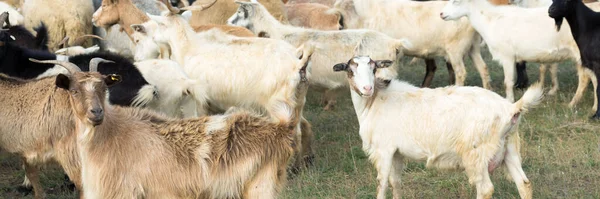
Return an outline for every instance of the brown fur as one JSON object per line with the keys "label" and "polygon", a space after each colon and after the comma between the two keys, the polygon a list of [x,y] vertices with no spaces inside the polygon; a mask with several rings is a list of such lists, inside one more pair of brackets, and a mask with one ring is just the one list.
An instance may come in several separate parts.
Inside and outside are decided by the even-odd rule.
{"label": "brown fur", "polygon": [[286,3],[288,4],[292,4],[305,3],[317,3],[332,7],[336,1],[334,0],[288,0],[290,1]]}
{"label": "brown fur", "polygon": [[209,30],[214,28],[218,28],[219,29],[225,33],[236,36],[241,37],[255,37],[255,35],[249,30],[245,28],[241,27],[225,25],[219,25],[212,24],[208,25],[200,25],[193,27],[194,31],[197,32],[201,32]]}
{"label": "brown fur", "polygon": [[342,24],[340,22],[342,16],[340,12],[329,13],[330,7],[321,4],[315,3],[300,3],[298,4],[289,4],[285,5],[287,12],[288,17],[290,24],[295,26],[308,28],[322,30],[339,30],[343,28]]}
{"label": "brown fur", "polygon": [[24,0],[0,0],[1,1],[6,3],[10,5],[15,8],[20,8],[22,5]]}
{"label": "brown fur", "polygon": [[[193,11],[192,16],[189,23],[193,26],[211,24],[227,24],[227,19],[233,15],[236,11],[239,5],[234,2],[236,0],[217,0],[217,2],[209,8],[205,10],[201,11]],[[265,6],[270,13],[277,19],[282,23],[287,24],[288,20],[287,15],[285,12],[284,3],[280,0],[263,0],[259,2]],[[203,5],[213,0],[208,1],[204,0],[198,0],[192,5]]]}
{"label": "brown fur", "polygon": [[[73,111],[70,107],[69,100],[74,91],[79,92],[81,85],[89,83],[102,81],[97,73],[85,74],[81,73],[70,77],[73,92],[68,92],[56,86],[57,78],[53,77],[44,78],[39,80],[22,80],[8,77],[0,73],[0,89],[7,93],[0,95],[0,99],[6,107],[0,110],[3,119],[0,122],[0,147],[11,153],[20,154],[23,158],[26,170],[26,175],[31,182],[35,192],[35,198],[44,198],[44,192],[39,181],[37,167],[45,164],[51,160],[57,161],[62,167],[78,188],[81,188],[80,166],[75,146],[75,137],[72,133],[75,129],[74,123],[75,119]],[[86,106],[93,107],[94,100],[85,100]],[[96,83],[96,88],[100,90],[107,88]],[[86,94],[75,94],[83,98],[90,96]],[[101,92],[98,96],[103,97],[105,93]],[[85,111],[80,113],[82,115],[86,115]],[[13,92],[15,95],[8,94]]]}
{"label": "brown fur", "polygon": [[[146,110],[131,108],[112,107],[106,104],[105,119],[103,123],[94,127],[81,117],[76,121],[78,146],[81,155],[82,169],[82,179],[85,190],[94,190],[86,192],[85,197],[98,198],[274,198],[285,183],[287,164],[293,154],[295,129],[301,119],[301,107],[293,110],[292,117],[284,123],[277,123],[268,118],[244,111],[229,110],[223,115],[184,120],[173,120]],[[306,77],[305,66],[298,72],[302,80],[297,84],[295,95],[296,103],[303,103],[308,87]],[[86,106],[80,101],[71,100],[72,106],[76,109]]]}
{"label": "brown fur", "polygon": [[[116,24],[120,25],[130,37],[134,32],[130,25],[137,24],[141,24],[150,20],[150,19],[144,12],[139,9],[129,0],[120,0],[113,2],[107,0],[103,0],[102,3],[103,7],[102,12],[98,12],[98,15],[95,15],[93,19],[96,25],[106,28]],[[251,31],[243,28],[224,25],[216,25],[212,24],[210,25],[204,25],[192,26],[195,32],[202,32],[214,28],[218,28],[228,34],[243,37],[250,37],[254,36]]]}
{"label": "brown fur", "polygon": [[[79,129],[79,149],[86,155],[82,156],[83,168],[94,174],[95,178],[83,176],[84,186],[98,188],[96,194],[103,197],[114,198],[135,198],[139,197],[154,198],[174,197],[179,198],[197,198],[201,196],[212,198],[238,198],[242,196],[253,196],[254,189],[264,189],[254,194],[263,192],[276,193],[282,186],[285,181],[285,168],[293,153],[293,139],[295,124],[276,124],[265,118],[243,111],[239,111],[221,116],[214,116],[185,120],[171,120],[146,110],[130,108],[111,107],[107,109],[104,123],[96,127],[95,131],[86,136]],[[256,175],[261,172],[267,172],[273,179],[262,179],[263,175]],[[216,122],[223,121],[221,128],[209,128]],[[266,183],[269,187],[257,187],[248,185]],[[297,125],[298,119],[293,120]],[[102,187],[95,186],[102,183]],[[122,173],[129,174],[123,177]],[[269,171],[263,170],[270,167]],[[79,120],[79,124],[85,123]]]}

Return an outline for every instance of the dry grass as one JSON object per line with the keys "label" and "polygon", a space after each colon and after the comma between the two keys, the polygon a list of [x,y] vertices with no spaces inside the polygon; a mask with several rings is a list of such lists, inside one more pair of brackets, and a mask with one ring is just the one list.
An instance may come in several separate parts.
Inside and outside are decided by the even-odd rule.
{"label": "dry grass", "polygon": [[[592,89],[589,87],[581,104],[576,109],[568,109],[567,104],[574,93],[577,82],[575,70],[572,63],[564,63],[559,68],[561,88],[557,96],[547,96],[542,104],[526,114],[520,126],[524,170],[534,186],[534,198],[600,198],[600,124],[589,119],[593,102]],[[315,144],[317,153],[315,166],[301,173],[290,181],[281,198],[374,198],[377,184],[375,170],[362,151],[356,118],[349,97],[349,92],[345,91],[340,96],[335,111],[325,112],[318,103],[321,96],[317,93],[309,93],[309,103],[305,113],[316,134]],[[420,162],[410,162],[403,175],[403,188],[404,198],[475,198],[475,189],[468,184],[466,176],[461,172],[449,172],[424,169],[424,164]],[[15,189],[22,179],[23,174],[17,157],[3,153],[0,157],[0,198],[22,197]],[[50,198],[76,198],[76,194],[64,188],[62,173],[56,168],[45,169],[42,180]],[[511,182],[506,180],[502,171],[497,171],[491,176],[495,187],[494,198],[519,198],[516,186]],[[424,72],[423,64],[408,66],[408,59],[404,59],[405,66],[400,69],[400,79],[419,85]],[[484,55],[492,76],[494,91],[504,94],[502,68],[490,60],[488,52]],[[443,64],[438,61],[439,70],[433,84],[436,87],[447,85],[448,75]],[[481,86],[481,82],[476,70],[468,63],[467,85]],[[532,82],[538,79],[537,65],[530,64],[528,74]],[[522,90],[515,94],[520,97]]]}

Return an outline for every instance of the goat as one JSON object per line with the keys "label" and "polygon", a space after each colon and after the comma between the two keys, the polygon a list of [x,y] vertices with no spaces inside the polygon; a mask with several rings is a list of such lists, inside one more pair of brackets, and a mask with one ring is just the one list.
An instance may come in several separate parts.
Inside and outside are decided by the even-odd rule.
{"label": "goat", "polygon": [[[119,25],[127,34],[135,46],[131,48],[131,53],[136,61],[143,61],[139,58],[157,58],[159,57],[152,54],[159,53],[164,58],[169,59],[169,51],[168,47],[148,43],[151,42],[133,38],[134,31],[130,26],[134,24],[140,24],[150,20],[148,16],[134,5],[131,0],[124,0],[112,1],[106,0],[101,2],[103,6],[94,13],[92,19],[94,25],[107,28],[112,26]],[[200,25],[198,26],[194,26],[194,30],[197,32],[205,31],[214,28],[218,28],[230,34],[238,36],[255,36],[247,30],[242,28],[222,25]],[[141,42],[143,46],[138,46]],[[204,7],[208,7],[210,5],[205,5]],[[198,6],[202,8],[203,6]]]}
{"label": "goat", "polygon": [[[377,79],[374,74],[378,70],[389,66],[392,62],[388,60],[373,61],[369,56],[357,56],[344,63],[340,63],[333,66],[334,71],[346,72],[353,104],[359,123],[363,149],[377,169],[379,184],[377,194],[377,199],[384,199],[388,181],[392,185],[394,198],[401,198],[400,175],[404,167],[405,159],[426,160],[426,168],[457,169],[464,169],[470,182],[476,186],[478,198],[491,198],[494,189],[488,174],[503,163],[507,167],[512,178],[516,184],[521,198],[532,198],[531,183],[524,173],[521,164],[518,124],[523,114],[527,110],[541,101],[543,91],[540,83],[530,87],[519,101],[513,104],[492,91],[476,87],[468,87],[452,86],[438,89],[418,88],[402,81]],[[439,119],[430,119],[434,115]]]}
{"label": "goat", "polygon": [[[336,104],[335,96],[340,89],[347,85],[343,74],[332,72],[329,66],[344,60],[353,53],[351,49],[359,43],[362,44],[361,53],[368,53],[378,58],[386,59],[399,60],[406,48],[410,47],[410,42],[403,39],[394,39],[382,33],[370,30],[353,30],[331,31],[322,31],[300,28],[282,24],[269,14],[267,10],[260,3],[246,2],[237,2],[240,6],[237,12],[229,20],[229,24],[241,26],[249,29],[258,35],[265,34],[272,38],[281,39],[295,46],[299,46],[307,42],[319,44],[311,61],[313,78],[310,84],[322,88],[326,88],[324,100],[325,104],[324,110],[329,110]],[[386,71],[385,73],[377,75],[387,76],[394,79],[396,71]]]}
{"label": "goat", "polygon": [[[582,70],[579,52],[575,42],[568,34],[568,30],[560,32],[551,31],[551,26],[552,20],[544,17],[545,13],[544,8],[522,8],[514,6],[494,6],[486,1],[470,0],[450,0],[440,14],[440,17],[445,20],[457,20],[466,15],[467,19],[484,39],[489,48],[494,59],[498,61],[503,65],[504,73],[504,81],[506,89],[506,96],[509,101],[514,101],[513,85],[514,71],[514,63],[522,61],[532,61],[544,63],[554,63],[567,60],[574,60],[580,75]],[[552,79],[553,87],[548,94],[555,94],[558,89],[558,81],[555,74]],[[523,33],[523,30],[530,30],[541,33],[535,35]],[[551,64],[551,73],[557,73],[557,64]],[[584,93],[578,88],[573,101]],[[503,34],[499,37],[500,32],[508,31],[512,34]],[[543,85],[544,76],[541,72],[540,81]],[[545,68],[541,67],[542,72]]]}
{"label": "goat", "polygon": [[340,30],[344,29],[343,22],[343,17],[341,13],[337,10],[331,10],[330,7],[317,3],[301,3],[297,4],[286,4],[285,7],[287,11],[288,19],[290,24],[295,26],[308,28],[322,30]]}
{"label": "goat", "polygon": [[[207,5],[206,4],[200,5],[201,1],[197,1],[190,7],[199,7],[198,11],[193,10],[192,15],[190,21],[190,25],[195,26],[199,25],[214,24],[226,24],[229,17],[234,14],[237,9],[237,5],[231,0],[211,0],[211,3]],[[269,11],[274,17],[283,23],[287,23],[288,21],[283,2],[280,0],[265,0],[261,2]]]}
{"label": "goat", "polygon": [[[64,75],[60,74],[55,77],[47,77],[36,80],[24,80],[0,74],[0,89],[4,92],[0,97],[3,107],[0,112],[0,147],[8,152],[21,155],[27,177],[33,186],[36,199],[43,198],[45,194],[39,180],[38,167],[45,164],[51,160],[57,161],[62,167],[70,178],[81,191],[81,180],[79,160],[77,155],[75,134],[69,133],[75,131],[74,117],[69,104],[69,91],[60,86],[64,81]],[[94,84],[96,79],[88,79],[84,75],[70,78],[72,85],[78,84],[81,88],[86,84]],[[96,65],[102,60],[94,59],[89,64]],[[105,79],[107,85],[113,85],[111,78]],[[95,110],[87,110],[84,114],[92,114]],[[116,77],[110,74],[108,77]]]}
{"label": "goat", "polygon": [[332,7],[334,5],[335,1],[336,0],[290,0],[287,2],[284,1],[284,3],[288,4],[292,4],[309,3],[317,3]]}
{"label": "goat", "polygon": [[[145,110],[114,107],[104,101],[93,99],[100,99],[106,86],[100,85],[87,90],[75,85],[68,85],[70,90],[75,90],[84,93],[83,97],[71,95],[69,100],[74,111],[79,154],[82,170],[83,187],[86,198],[137,198],[141,197],[160,198],[275,198],[278,192],[284,185],[286,178],[286,166],[293,153],[294,136],[296,127],[301,119],[301,109],[288,109],[281,107],[288,117],[278,122],[243,111],[228,111],[223,115],[212,116],[186,120],[172,120]],[[303,103],[308,85],[309,71],[305,60],[303,67],[296,69],[296,77],[290,83],[294,88],[294,93],[291,98]],[[84,114],[94,107],[104,110],[102,116]],[[70,75],[76,77],[82,72],[74,71]],[[128,175],[119,175],[127,170]],[[96,72],[92,77],[100,76]],[[102,122],[96,122],[100,116]],[[303,59],[308,60],[307,54]]]}
{"label": "goat", "polygon": [[[157,43],[170,46],[174,60],[181,65],[190,78],[203,81],[210,86],[206,92],[206,96],[210,99],[211,107],[226,111],[229,107],[236,106],[260,110],[276,120],[287,117],[279,111],[281,106],[291,110],[298,107],[304,107],[304,104],[297,104],[290,100],[293,90],[289,84],[290,78],[295,78],[296,74],[294,71],[302,64],[295,53],[302,49],[304,55],[312,54],[312,47],[308,47],[296,49],[286,42],[272,39],[256,38],[245,38],[230,36],[215,29],[200,33],[195,33],[185,19],[176,14],[180,10],[167,4],[172,13],[164,13],[164,16],[149,16],[153,19],[140,25],[133,25],[134,29],[146,32]],[[308,129],[299,128],[297,136],[298,147],[311,145],[303,141],[312,140],[312,132]],[[296,168],[300,166],[302,158],[311,159],[313,153],[299,147],[296,162]],[[207,107],[199,107],[199,115],[204,115]],[[302,119],[302,126],[308,126],[306,121]],[[300,137],[307,136],[309,140]],[[221,56],[225,54],[232,56]]]}
{"label": "goat", "polygon": [[18,45],[26,48],[33,49],[43,50],[47,51],[48,49],[47,43],[48,35],[47,29],[44,23],[42,23],[37,27],[33,29],[36,31],[36,37],[23,26],[11,24],[9,20],[10,16],[9,12],[3,12],[0,16],[0,23],[5,23],[8,28],[6,31],[10,36],[11,39]]}
{"label": "goat", "polygon": [[600,119],[600,109],[598,109],[598,99],[600,99],[600,87],[598,87],[598,77],[600,77],[600,63],[599,65],[600,56],[597,49],[600,45],[600,22],[600,13],[596,12],[588,7],[579,0],[572,0],[568,1],[558,0],[554,0],[552,4],[548,9],[548,15],[555,20],[556,31],[561,31],[562,21],[566,19],[570,27],[569,29],[563,26],[562,31],[567,31],[570,29],[571,35],[576,43],[578,48],[580,51],[581,61],[584,67],[583,72],[579,73],[580,79],[579,86],[583,86],[583,91],[588,84],[588,79],[582,80],[580,76],[584,75],[590,77],[594,87],[595,93],[594,105],[593,109],[596,113],[591,117],[594,119]]}
{"label": "goat", "polygon": [[190,118],[197,117],[196,108],[196,104],[202,106],[206,104],[208,99],[205,99],[204,92],[206,89],[202,82],[190,79],[180,66],[176,62],[169,60],[162,60],[151,59],[134,63],[136,67],[150,84],[155,86],[160,96],[158,100],[154,100],[148,103],[146,106],[147,107],[160,112],[170,117],[183,118]]}
{"label": "goat", "polygon": [[[73,0],[66,4],[64,1],[48,0],[29,0],[24,2],[23,7],[23,14],[25,17],[25,27],[31,30],[33,27],[38,26],[40,22],[44,22],[47,26],[52,27],[49,31],[49,37],[48,44],[51,51],[53,52],[58,49],[58,43],[67,36],[71,38],[76,38],[83,35],[92,34],[92,28],[91,19],[93,11],[93,3],[89,0]],[[91,46],[91,40],[87,40],[82,46]]]}
{"label": "goat", "polygon": [[[344,14],[344,25],[349,28],[365,28],[381,32],[397,39],[405,38],[412,42],[414,47],[404,53],[406,55],[425,59],[427,71],[422,87],[428,87],[433,78],[436,67],[433,57],[445,57],[451,78],[450,82],[459,86],[463,85],[466,77],[466,71],[463,59],[468,55],[479,73],[482,80],[482,86],[487,89],[491,89],[490,84],[490,79],[487,67],[481,56],[480,48],[481,38],[466,19],[459,20],[453,23],[449,23],[439,20],[439,12],[446,2],[434,1],[425,2],[403,1],[359,0],[352,0],[351,4],[338,1],[336,8],[344,8],[350,10],[348,14]],[[413,28],[411,27],[428,27],[426,28]],[[401,20],[390,20],[392,19],[403,19]],[[388,28],[390,27],[401,27],[399,28]]]}
{"label": "goat", "polygon": [[[29,62],[28,59],[31,58],[42,60],[67,60],[75,63],[86,71],[91,58],[98,57],[114,61],[114,63],[105,63],[100,71],[104,74],[119,74],[126,77],[124,85],[123,83],[111,88],[110,102],[117,105],[130,106],[134,101],[147,102],[152,101],[155,97],[155,87],[149,84],[131,62],[124,57],[111,53],[103,52],[67,57],[53,54],[49,52],[24,48],[14,44],[8,33],[4,31],[0,31],[0,41],[4,43],[0,48],[0,72],[11,76],[26,79],[30,79],[56,75],[57,73],[66,72],[59,66]],[[146,105],[144,103],[139,105]]]}

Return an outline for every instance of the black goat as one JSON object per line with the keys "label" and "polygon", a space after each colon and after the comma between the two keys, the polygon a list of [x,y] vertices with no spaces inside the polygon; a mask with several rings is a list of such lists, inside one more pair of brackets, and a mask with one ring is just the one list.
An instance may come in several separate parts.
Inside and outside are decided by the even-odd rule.
{"label": "black goat", "polygon": [[[570,27],[573,36],[579,48],[583,66],[591,70],[595,74],[596,78],[600,77],[600,13],[595,12],[589,8],[580,0],[554,0],[548,11],[550,17],[554,18],[557,31],[560,30],[563,20],[566,19]],[[600,119],[600,109],[597,108],[594,115],[591,117],[594,119]],[[595,93],[598,98],[600,98],[600,85],[595,88]]]}
{"label": "black goat", "polygon": [[[26,79],[35,78],[54,68],[53,64],[44,64],[31,62],[28,58],[33,58],[39,60],[57,60],[57,58],[64,59],[77,65],[84,71],[88,71],[89,61],[93,58],[97,57],[113,61],[115,63],[103,63],[99,66],[98,71],[103,74],[120,74],[123,78],[123,82],[110,88],[109,102],[113,104],[125,106],[130,106],[137,96],[148,98],[152,98],[156,95],[155,88],[148,83],[132,62],[117,54],[106,52],[99,52],[69,57],[60,57],[50,52],[39,50],[25,48],[16,44],[7,31],[0,31],[0,72],[10,76]],[[140,101],[146,102],[151,101],[151,99],[144,99]]]}

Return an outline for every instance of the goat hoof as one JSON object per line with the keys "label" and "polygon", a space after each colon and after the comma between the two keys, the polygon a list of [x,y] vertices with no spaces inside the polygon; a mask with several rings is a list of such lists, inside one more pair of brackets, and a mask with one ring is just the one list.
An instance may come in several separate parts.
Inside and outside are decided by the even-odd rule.
{"label": "goat hoof", "polygon": [[596,115],[598,114],[594,115],[589,119],[596,121],[600,121],[600,115]]}
{"label": "goat hoof", "polygon": [[518,82],[515,84],[515,88],[520,89],[524,89],[528,88],[529,84],[528,82]]}
{"label": "goat hoof", "polygon": [[16,188],[17,192],[21,193],[22,195],[23,193],[23,196],[29,195],[29,194],[33,193],[33,188],[31,187],[29,187],[21,185]]}
{"label": "goat hoof", "polygon": [[310,167],[314,166],[314,162],[315,156],[313,155],[308,155],[310,156],[306,156],[304,159],[305,166],[308,168],[309,167]]}

